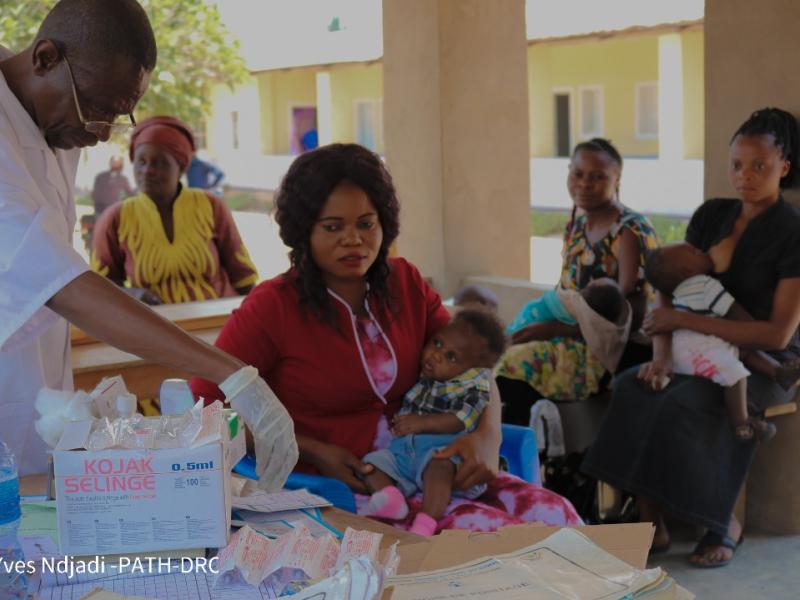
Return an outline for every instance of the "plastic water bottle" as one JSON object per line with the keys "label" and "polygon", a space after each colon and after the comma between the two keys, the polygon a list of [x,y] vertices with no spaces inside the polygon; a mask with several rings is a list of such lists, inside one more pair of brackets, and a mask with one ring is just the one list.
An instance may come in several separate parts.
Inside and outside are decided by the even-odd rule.
{"label": "plastic water bottle", "polygon": [[[18,541],[17,534],[20,518],[19,481],[15,458],[5,443],[0,442],[0,556],[6,564],[24,560],[24,556]],[[26,598],[28,582],[26,573],[13,570],[8,574],[5,569],[0,568],[0,600],[8,600]]]}
{"label": "plastic water bottle", "polygon": [[20,517],[19,483],[16,462],[14,456],[8,447],[4,442],[0,441],[0,525],[18,520]]}

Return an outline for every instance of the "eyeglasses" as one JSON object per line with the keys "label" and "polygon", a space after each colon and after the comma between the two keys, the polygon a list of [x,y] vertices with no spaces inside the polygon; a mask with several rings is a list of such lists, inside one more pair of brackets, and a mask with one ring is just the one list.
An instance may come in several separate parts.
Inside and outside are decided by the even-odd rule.
{"label": "eyeglasses", "polygon": [[106,134],[123,133],[136,126],[136,122],[132,113],[128,113],[129,122],[123,121],[110,122],[85,119],[81,110],[74,78],[70,64],[65,55],[62,55],[69,74],[75,106],[78,116],[86,131],[95,135],[100,136]]}

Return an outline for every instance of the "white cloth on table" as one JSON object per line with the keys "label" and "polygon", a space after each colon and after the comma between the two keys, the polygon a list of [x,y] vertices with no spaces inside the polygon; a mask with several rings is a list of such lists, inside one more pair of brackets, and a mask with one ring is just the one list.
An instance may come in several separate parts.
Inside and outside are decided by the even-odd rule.
{"label": "white cloth on table", "polygon": [[[34,402],[39,388],[72,389],[69,331],[67,322],[48,309],[45,304],[53,295],[89,267],[71,245],[76,219],[73,187],[80,152],[50,149],[38,127],[13,93],[0,72],[0,439],[8,443],[18,462],[20,474],[43,472],[46,467],[45,445],[34,430]],[[0,59],[8,58],[12,53],[0,46]]]}

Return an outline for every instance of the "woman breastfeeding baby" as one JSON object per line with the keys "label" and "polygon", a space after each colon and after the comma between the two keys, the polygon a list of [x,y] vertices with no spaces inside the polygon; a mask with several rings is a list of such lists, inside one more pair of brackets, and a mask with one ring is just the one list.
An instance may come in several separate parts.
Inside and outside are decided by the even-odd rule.
{"label": "woman breastfeeding baby", "polygon": [[[426,534],[453,527],[487,532],[508,524],[538,521],[555,525],[570,525],[582,522],[569,502],[558,495],[499,471],[500,405],[496,387],[487,372],[499,352],[492,322],[482,311],[451,320],[438,295],[411,264],[401,258],[389,258],[389,248],[399,232],[399,205],[390,175],[377,155],[355,144],[334,144],[300,155],[291,166],[276,197],[276,217],[283,242],[290,248],[291,270],[256,287],[226,324],[215,344],[257,368],[294,419],[300,455],[298,469],[339,479],[356,492],[359,509]],[[194,393],[208,399],[222,398],[221,392],[209,382],[193,380]],[[396,449],[403,443],[414,443],[415,461],[407,465]],[[447,435],[429,446],[421,434]],[[397,512],[386,508],[387,495],[402,506]],[[392,427],[398,437],[392,445]],[[369,454],[387,448],[390,453]],[[424,501],[415,491],[424,490]]]}
{"label": "woman breastfeeding baby", "polygon": [[[742,528],[732,512],[752,459],[756,440],[767,440],[774,430],[756,416],[772,405],[788,402],[796,392],[791,388],[800,351],[800,212],[783,199],[782,191],[796,183],[800,134],[795,116],[778,108],[765,108],[752,114],[736,131],[730,143],[728,175],[738,197],[710,199],[694,212],[686,233],[687,246],[666,250],[665,265],[650,265],[650,277],[659,290],[659,307],[648,313],[643,326],[654,342],[654,360],[616,376],[611,403],[602,427],[582,466],[584,472],[636,495],[642,520],[656,523],[654,550],[666,550],[671,542],[663,512],[708,529],[689,558],[692,565],[707,568],[728,565],[742,540]],[[727,385],[741,386],[736,393],[713,384],[710,369],[693,370],[692,353],[701,348],[705,365],[734,372]],[[713,361],[708,354],[723,341],[733,347],[749,349],[751,356],[744,359],[752,372],[744,383],[746,372],[727,355]],[[714,301],[724,288],[753,318],[733,323],[730,317],[731,298]],[[714,275],[716,290],[709,302],[703,289],[710,283],[705,275]],[[680,340],[690,333],[698,340],[690,347]],[[702,336],[716,336],[709,346]]]}

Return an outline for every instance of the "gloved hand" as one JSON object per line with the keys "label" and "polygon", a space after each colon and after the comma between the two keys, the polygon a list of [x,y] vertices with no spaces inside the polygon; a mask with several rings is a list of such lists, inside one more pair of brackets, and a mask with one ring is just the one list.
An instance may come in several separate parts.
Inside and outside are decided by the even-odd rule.
{"label": "gloved hand", "polygon": [[256,455],[256,471],[259,477],[258,487],[268,492],[281,490],[299,457],[299,452],[294,433],[293,421],[284,407],[263,379],[259,377],[257,369],[247,365],[229,377],[219,386],[234,410],[241,416],[253,435]]}

